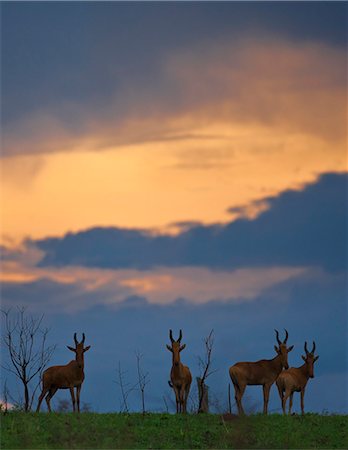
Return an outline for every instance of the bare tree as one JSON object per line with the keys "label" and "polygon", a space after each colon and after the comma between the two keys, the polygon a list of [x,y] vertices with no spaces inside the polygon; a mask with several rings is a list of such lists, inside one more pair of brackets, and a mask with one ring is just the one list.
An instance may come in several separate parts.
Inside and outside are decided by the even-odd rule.
{"label": "bare tree", "polygon": [[117,378],[115,382],[119,387],[120,388],[122,401],[121,402],[121,412],[129,413],[128,400],[128,398],[131,392],[135,390],[138,384],[137,382],[133,387],[130,383],[125,381],[125,376],[127,372],[123,371],[122,372],[121,363],[119,360],[117,374]]}
{"label": "bare tree", "polygon": [[146,386],[149,382],[148,377],[149,373],[148,372],[144,373],[142,368],[141,365],[141,360],[143,356],[139,351],[135,352],[137,363],[138,384],[138,390],[139,388],[141,394],[142,408],[142,412],[144,415],[146,411],[145,406],[145,388]]}
{"label": "bare tree", "polygon": [[212,329],[209,334],[204,340],[205,350],[205,354],[203,358],[199,357],[199,361],[200,375],[197,379],[199,404],[198,402],[198,413],[203,412],[208,412],[209,407],[208,396],[208,387],[205,383],[206,379],[213,373],[217,371],[211,369],[212,359],[212,353],[214,342],[214,330]]}
{"label": "bare tree", "polygon": [[43,315],[37,318],[31,315],[26,313],[26,308],[20,307],[14,312],[10,309],[1,311],[4,318],[4,331],[2,339],[5,347],[7,348],[10,361],[1,366],[9,372],[15,375],[21,381],[23,388],[23,400],[22,404],[24,411],[30,411],[36,391],[40,383],[41,376],[43,371],[47,365],[55,349],[55,345],[51,346],[47,346],[47,342],[48,328],[42,328]]}

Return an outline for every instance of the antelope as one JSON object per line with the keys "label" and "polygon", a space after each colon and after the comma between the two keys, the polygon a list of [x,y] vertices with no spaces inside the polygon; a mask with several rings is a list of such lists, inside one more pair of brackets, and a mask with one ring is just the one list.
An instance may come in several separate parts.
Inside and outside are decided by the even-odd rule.
{"label": "antelope", "polygon": [[172,353],[172,366],[170,376],[171,381],[167,383],[174,389],[176,400],[176,413],[186,413],[187,400],[189,393],[192,380],[191,372],[188,367],[182,364],[180,360],[180,353],[186,346],[186,344],[181,345],[182,333],[181,329],[178,340],[174,340],[172,334],[172,330],[169,330],[169,336],[171,341],[171,345],[166,345],[167,349]]}
{"label": "antelope", "polygon": [[314,356],[316,346],[314,340],[313,342],[312,352],[308,352],[307,346],[307,342],[305,342],[304,349],[307,356],[301,356],[305,363],[301,366],[296,368],[291,368],[282,372],[278,377],[276,382],[282,404],[283,414],[285,414],[286,404],[287,399],[290,397],[289,406],[289,415],[291,411],[294,392],[301,392],[301,411],[304,415],[304,399],[305,389],[309,378],[314,378],[314,363],[318,360],[319,356]]}
{"label": "antelope", "polygon": [[91,346],[84,347],[85,337],[84,333],[82,334],[83,338],[80,344],[77,340],[76,333],[74,335],[75,348],[67,346],[68,349],[75,353],[76,357],[75,360],[70,361],[67,365],[54,366],[50,367],[43,372],[42,381],[43,386],[41,394],[40,394],[36,411],[39,412],[41,403],[46,394],[46,400],[49,412],[51,412],[50,401],[58,389],[70,389],[71,398],[72,400],[73,410],[75,413],[75,402],[74,387],[76,387],[77,410],[80,412],[80,393],[82,384],[84,380],[84,353],[89,350]]}
{"label": "antelope", "polygon": [[277,356],[270,360],[260,360],[256,362],[239,362],[229,368],[229,372],[235,391],[235,397],[239,414],[244,414],[244,412],[241,400],[247,385],[262,385],[264,401],[263,413],[267,414],[268,409],[269,393],[272,385],[276,380],[283,368],[288,369],[288,354],[293,348],[293,346],[287,348],[286,344],[288,339],[288,333],[285,329],[286,336],[283,342],[280,341],[278,331],[275,329],[277,342],[279,347],[274,346]]}

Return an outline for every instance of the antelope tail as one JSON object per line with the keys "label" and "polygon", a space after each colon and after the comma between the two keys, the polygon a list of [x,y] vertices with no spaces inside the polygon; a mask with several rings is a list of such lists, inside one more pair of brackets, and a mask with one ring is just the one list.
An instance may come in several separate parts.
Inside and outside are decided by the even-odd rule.
{"label": "antelope tail", "polygon": [[171,388],[173,388],[173,384],[171,383],[172,382],[168,380],[168,383]]}

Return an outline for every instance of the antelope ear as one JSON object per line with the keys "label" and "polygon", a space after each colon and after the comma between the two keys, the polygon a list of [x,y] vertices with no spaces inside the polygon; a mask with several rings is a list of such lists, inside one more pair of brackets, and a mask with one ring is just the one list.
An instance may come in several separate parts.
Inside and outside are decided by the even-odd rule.
{"label": "antelope ear", "polygon": [[279,350],[277,346],[275,345],[274,344],[274,348],[277,354],[279,354]]}
{"label": "antelope ear", "polygon": [[68,346],[67,347],[68,349],[76,353],[76,349],[72,347]]}
{"label": "antelope ear", "polygon": [[293,345],[289,347],[287,351],[288,353],[292,351],[294,347],[294,345]]}
{"label": "antelope ear", "polygon": [[172,352],[172,348],[168,345],[166,345],[167,349]]}
{"label": "antelope ear", "polygon": [[306,361],[306,360],[305,356],[301,355],[302,358],[305,363]]}
{"label": "antelope ear", "polygon": [[318,360],[319,359],[319,355],[314,358],[314,362]]}
{"label": "antelope ear", "polygon": [[88,346],[86,347],[85,347],[83,351],[85,352],[89,350],[91,347],[92,346]]}
{"label": "antelope ear", "polygon": [[183,344],[179,349],[179,352],[181,352],[184,348],[185,350],[186,344]]}

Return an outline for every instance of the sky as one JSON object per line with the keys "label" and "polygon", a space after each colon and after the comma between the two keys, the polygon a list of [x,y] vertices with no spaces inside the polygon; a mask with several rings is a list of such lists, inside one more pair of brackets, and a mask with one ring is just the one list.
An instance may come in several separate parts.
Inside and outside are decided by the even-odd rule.
{"label": "sky", "polygon": [[[204,353],[203,339],[214,328],[214,374],[209,378],[212,406],[217,412],[227,407],[228,368],[235,362],[274,358],[275,330],[289,330],[289,343],[295,346],[289,357],[290,366],[301,366],[304,342],[315,340],[320,357],[306,393],[306,408],[311,411],[347,412],[347,112],[347,5],[343,2],[2,2],[1,136],[1,308],[26,307],[28,314],[44,315],[44,321],[50,328],[49,341],[58,345],[51,364],[65,364],[72,358],[65,346],[72,344],[73,332],[84,333],[91,349],[86,355],[86,375],[81,398],[98,412],[120,410],[120,394],[116,381],[119,362],[132,384],[136,378],[136,350],[143,355],[144,370],[149,372],[147,408],[156,411],[172,408],[173,394],[167,385],[172,357],[166,349],[169,328],[176,334],[182,329],[186,348],[181,357],[196,378],[199,374],[198,357]],[[245,400],[250,412],[262,410],[261,387],[248,387]],[[18,396],[18,383],[2,370],[1,377]],[[280,412],[279,396],[273,387],[270,404],[273,412]],[[129,399],[132,410],[140,410],[140,395],[134,390]],[[53,405],[68,395],[62,391],[56,395]]]}

